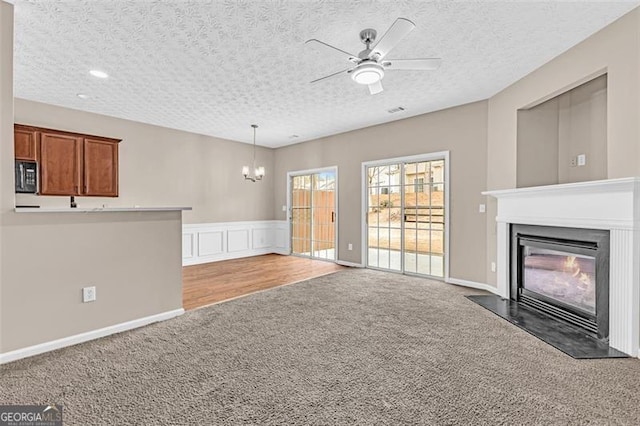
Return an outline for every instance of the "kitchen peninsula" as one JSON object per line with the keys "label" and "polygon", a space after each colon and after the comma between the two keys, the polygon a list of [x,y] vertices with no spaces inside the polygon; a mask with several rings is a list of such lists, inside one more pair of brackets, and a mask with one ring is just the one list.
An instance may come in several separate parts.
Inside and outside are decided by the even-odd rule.
{"label": "kitchen peninsula", "polygon": [[[21,285],[5,286],[2,297],[13,302],[3,306],[0,362],[6,362],[182,315],[182,273],[181,256],[182,211],[191,207],[123,207],[89,208],[49,207],[45,208],[16,208],[3,215],[3,259],[2,282],[15,282]],[[87,287],[95,287],[95,301],[83,302],[83,290]],[[21,321],[21,327],[8,327],[12,321]]]}

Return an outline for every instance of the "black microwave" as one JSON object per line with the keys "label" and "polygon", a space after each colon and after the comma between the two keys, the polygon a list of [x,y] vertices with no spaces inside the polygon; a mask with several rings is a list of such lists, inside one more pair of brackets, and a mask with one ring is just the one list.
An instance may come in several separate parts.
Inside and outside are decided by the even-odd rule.
{"label": "black microwave", "polygon": [[37,163],[29,161],[15,161],[15,193],[37,193],[37,184],[38,180],[37,171]]}

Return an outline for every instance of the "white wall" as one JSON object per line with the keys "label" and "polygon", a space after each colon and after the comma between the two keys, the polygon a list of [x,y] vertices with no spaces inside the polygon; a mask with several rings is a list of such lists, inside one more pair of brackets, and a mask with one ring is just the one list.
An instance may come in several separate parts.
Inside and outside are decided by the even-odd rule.
{"label": "white wall", "polygon": [[183,265],[191,265],[224,260],[275,253],[286,255],[289,254],[289,227],[287,221],[244,221],[238,222],[195,224],[187,224],[182,227],[182,253]]}

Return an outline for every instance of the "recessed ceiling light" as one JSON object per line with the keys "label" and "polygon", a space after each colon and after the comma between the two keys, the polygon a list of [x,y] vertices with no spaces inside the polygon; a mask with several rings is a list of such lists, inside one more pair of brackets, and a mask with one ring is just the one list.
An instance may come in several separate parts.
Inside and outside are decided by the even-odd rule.
{"label": "recessed ceiling light", "polygon": [[105,79],[109,77],[109,76],[106,72],[98,70],[90,70],[90,74],[95,77]]}
{"label": "recessed ceiling light", "polygon": [[87,99],[90,97],[87,95],[82,93],[78,93],[77,96],[79,98],[83,99]]}

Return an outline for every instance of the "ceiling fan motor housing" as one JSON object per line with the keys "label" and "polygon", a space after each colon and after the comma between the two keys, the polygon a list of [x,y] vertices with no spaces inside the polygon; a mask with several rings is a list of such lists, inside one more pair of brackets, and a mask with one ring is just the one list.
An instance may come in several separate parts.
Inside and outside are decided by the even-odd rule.
{"label": "ceiling fan motor housing", "polygon": [[375,41],[377,34],[376,30],[369,28],[365,29],[360,32],[360,38],[362,42],[366,45],[373,43]]}

